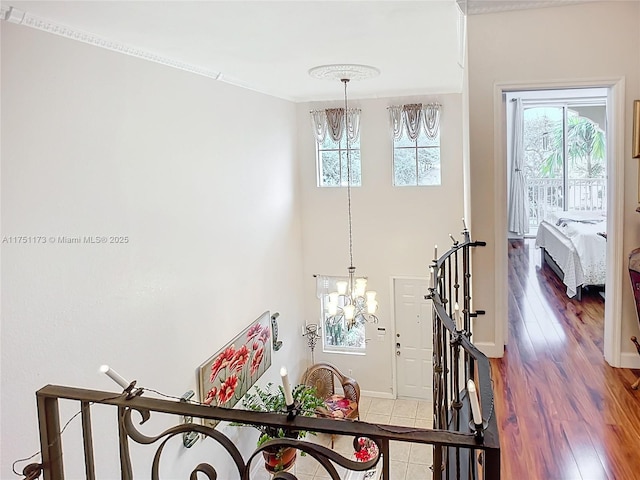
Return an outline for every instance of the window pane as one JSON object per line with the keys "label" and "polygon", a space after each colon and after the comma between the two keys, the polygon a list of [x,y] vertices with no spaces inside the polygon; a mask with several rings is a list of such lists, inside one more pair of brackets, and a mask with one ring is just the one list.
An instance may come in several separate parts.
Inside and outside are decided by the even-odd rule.
{"label": "window pane", "polygon": [[415,150],[411,149],[396,149],[394,156],[394,185],[399,186],[417,185],[416,170]]}
{"label": "window pane", "polygon": [[340,186],[340,170],[339,151],[324,151],[320,152],[321,158],[320,164],[321,166],[321,186]]}
{"label": "window pane", "polygon": [[330,135],[326,134],[324,140],[321,145],[320,143],[320,148],[321,150],[330,149],[338,149],[339,147],[339,143],[333,140]]}
{"label": "window pane", "polygon": [[403,136],[398,140],[394,140],[394,148],[401,147],[415,147],[416,145],[416,141],[410,140],[404,133]]}
{"label": "window pane", "polygon": [[355,326],[350,330],[346,329],[340,321],[333,324],[331,322],[325,321],[324,336],[324,345],[325,349],[338,349],[342,348],[351,349],[365,349],[365,329],[364,325],[359,324]]}
{"label": "window pane", "polygon": [[[349,155],[351,163],[351,186],[361,186],[361,169],[360,150],[350,150]],[[346,151],[343,151],[341,156],[342,160],[342,186],[347,186],[348,179],[347,164],[347,158]]]}
{"label": "window pane", "polygon": [[441,185],[440,170],[440,153],[439,148],[418,148],[418,185]]}
{"label": "window pane", "polygon": [[394,186],[418,186],[441,185],[440,166],[440,143],[439,132],[436,138],[431,139],[421,130],[416,141],[412,141],[407,138],[405,133],[400,140],[394,141]]}
{"label": "window pane", "polygon": [[[336,282],[341,280],[346,281],[348,277],[333,276],[331,277],[326,277],[326,293],[320,296],[321,318],[323,318],[323,328],[322,332],[323,344],[323,351],[342,353],[359,354],[364,354],[366,350],[365,333],[365,326],[361,324],[356,325],[349,331],[343,321],[329,321],[328,303],[329,299],[328,292],[332,292],[337,290]],[[339,300],[339,305],[343,305]]]}
{"label": "window pane", "polygon": [[[316,141],[318,164],[318,186],[325,187],[347,186],[346,141],[344,136],[341,142],[332,141],[328,135],[321,144]],[[351,159],[351,186],[361,186],[361,171],[360,146],[360,139],[354,142],[350,142],[349,155]]]}
{"label": "window pane", "polygon": [[432,139],[427,136],[422,129],[421,132],[417,140],[417,146],[419,147],[432,146],[439,146],[440,142],[439,133],[436,137]]}

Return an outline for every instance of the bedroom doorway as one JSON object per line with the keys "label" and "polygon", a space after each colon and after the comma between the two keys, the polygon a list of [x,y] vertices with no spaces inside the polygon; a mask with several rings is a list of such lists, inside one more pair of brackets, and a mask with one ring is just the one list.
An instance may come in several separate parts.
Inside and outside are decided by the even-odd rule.
{"label": "bedroom doorway", "polygon": [[623,157],[624,148],[625,102],[625,83],[623,78],[610,78],[600,80],[564,82],[553,82],[532,84],[518,83],[496,83],[494,91],[494,104],[498,113],[494,117],[495,131],[503,133],[495,137],[497,187],[496,198],[505,200],[496,204],[495,219],[496,242],[495,269],[497,273],[496,280],[496,315],[502,328],[496,330],[496,346],[505,345],[508,337],[508,259],[507,252],[509,240],[508,211],[507,199],[509,195],[507,179],[511,180],[507,163],[507,157],[511,144],[506,134],[508,107],[506,96],[514,92],[524,91],[537,92],[541,95],[547,94],[552,90],[579,90],[583,93],[588,89],[604,89],[606,93],[606,166],[607,170],[605,207],[607,212],[606,223],[606,258],[611,260],[606,262],[606,297],[604,321],[604,335],[603,354],[608,363],[614,367],[621,366],[623,360],[621,350],[621,295],[623,275],[623,264],[612,259],[622,258],[622,238],[620,234],[622,227],[624,170],[615,160]]}

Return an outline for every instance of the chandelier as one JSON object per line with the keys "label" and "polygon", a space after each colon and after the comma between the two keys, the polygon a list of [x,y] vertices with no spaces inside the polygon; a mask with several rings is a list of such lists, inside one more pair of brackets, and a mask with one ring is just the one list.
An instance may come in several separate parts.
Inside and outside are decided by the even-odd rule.
{"label": "chandelier", "polygon": [[344,132],[343,136],[346,137],[347,187],[347,203],[349,250],[349,263],[347,280],[336,282],[337,291],[329,293],[327,305],[328,313],[327,321],[332,324],[341,323],[349,330],[358,324],[369,322],[377,323],[378,319],[375,314],[378,307],[375,291],[367,290],[367,277],[356,277],[353,261],[352,221],[351,200],[351,173],[350,140],[350,131],[353,126],[349,121],[349,113],[347,93],[347,85],[351,79],[362,79],[378,75],[379,71],[375,68],[363,65],[341,64],[339,65],[326,65],[313,68],[309,71],[310,75],[316,78],[329,79],[339,79],[344,85],[344,108],[343,112]]}

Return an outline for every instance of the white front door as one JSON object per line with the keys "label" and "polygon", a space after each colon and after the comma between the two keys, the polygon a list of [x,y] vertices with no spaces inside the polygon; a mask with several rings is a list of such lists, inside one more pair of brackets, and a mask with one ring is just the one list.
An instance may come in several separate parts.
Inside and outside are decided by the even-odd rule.
{"label": "white front door", "polygon": [[428,283],[426,279],[394,279],[395,328],[394,349],[396,360],[397,393],[399,397],[407,397],[432,400],[433,365],[432,352],[433,347],[432,318],[432,302],[423,298],[428,292]]}

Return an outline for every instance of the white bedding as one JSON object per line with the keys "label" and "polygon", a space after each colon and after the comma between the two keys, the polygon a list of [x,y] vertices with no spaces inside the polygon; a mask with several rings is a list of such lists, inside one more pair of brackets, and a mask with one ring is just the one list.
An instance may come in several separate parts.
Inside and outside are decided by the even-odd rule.
{"label": "white bedding", "polygon": [[539,226],[536,241],[536,247],[544,247],[564,273],[563,281],[567,288],[567,294],[570,298],[576,295],[578,287],[582,285],[601,285],[605,283],[606,267],[606,239],[598,233],[606,233],[606,214],[602,212],[568,211],[549,213]]}

